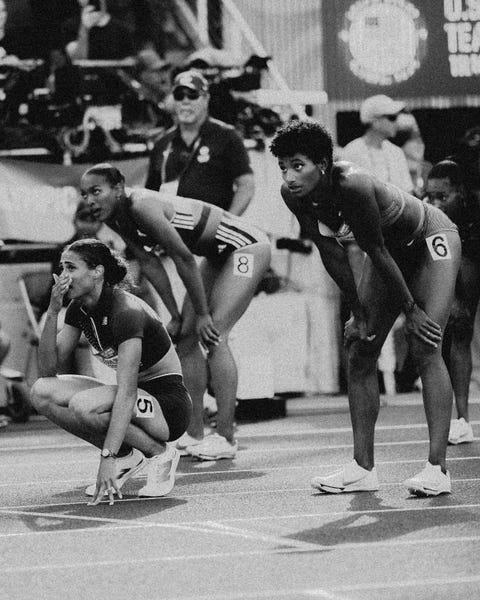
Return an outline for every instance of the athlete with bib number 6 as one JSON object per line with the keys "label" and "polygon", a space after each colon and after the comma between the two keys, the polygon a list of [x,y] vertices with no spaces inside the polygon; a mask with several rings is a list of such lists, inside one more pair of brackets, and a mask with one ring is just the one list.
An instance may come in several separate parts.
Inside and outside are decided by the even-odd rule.
{"label": "athlete with bib number 6", "polygon": [[[187,453],[205,460],[232,458],[236,455],[237,444],[234,439],[234,418],[237,388],[237,374],[234,359],[228,345],[229,332],[247,308],[270,262],[270,244],[265,234],[245,221],[211,204],[196,200],[143,189],[126,189],[124,175],[115,167],[108,164],[99,164],[87,170],[81,178],[81,192],[96,217],[120,234],[141,264],[142,270],[158,292],[171,316],[167,329],[177,345],[186,385],[192,398],[193,413],[187,434],[177,445]],[[207,385],[207,363],[215,397],[218,405],[217,432],[204,438],[203,427],[203,398]],[[157,248],[170,256],[187,291],[181,313],[174,297],[166,270],[156,254]],[[195,256],[204,257],[198,266]]]}
{"label": "athlete with bib number 6", "polygon": [[[461,255],[461,245],[457,228],[444,213],[390,184],[384,184],[366,171],[348,162],[333,162],[332,139],[322,126],[312,121],[293,121],[277,132],[269,149],[277,158],[284,182],[281,189],[283,199],[298,220],[304,235],[312,239],[318,248],[325,267],[350,303],[352,316],[345,326],[345,342],[348,348],[348,394],[354,441],[353,461],[341,471],[330,476],[313,478],[312,484],[315,489],[332,493],[377,490],[378,482],[374,461],[374,429],[379,410],[379,395],[376,364],[382,344],[400,312],[405,314],[410,348],[418,366],[423,385],[423,398],[430,438],[428,462],[422,472],[404,482],[407,489],[415,495],[435,495],[451,492],[450,477],[446,469],[446,452],[452,403],[452,386],[442,355],[442,337],[454,297],[455,283]],[[367,255],[357,291],[347,255],[340,242],[352,235]]]}
{"label": "athlete with bib number 6", "polygon": [[[36,410],[64,429],[101,449],[97,482],[87,487],[86,494],[93,497],[93,505],[107,497],[112,505],[115,492],[122,498],[121,488],[126,481],[141,470],[148,463],[147,484],[139,490],[139,496],[165,496],[173,488],[179,452],[166,442],[176,440],[185,432],[191,413],[191,401],[183,382],[180,362],[173,345],[157,314],[143,301],[117,286],[127,274],[126,264],[103,243],[94,239],[77,240],[66,247],[61,256],[62,274],[55,276],[45,324],[39,345],[39,378],[32,387],[32,402]],[[107,385],[92,377],[67,375],[69,360],[83,332],[95,357],[117,372],[117,385]],[[65,294],[70,300],[65,317],[65,324],[57,336],[57,321]]]}

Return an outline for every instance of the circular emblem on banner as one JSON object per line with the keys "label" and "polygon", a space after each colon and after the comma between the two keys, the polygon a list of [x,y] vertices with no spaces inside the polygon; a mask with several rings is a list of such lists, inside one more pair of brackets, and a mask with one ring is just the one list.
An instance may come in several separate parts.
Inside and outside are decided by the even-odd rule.
{"label": "circular emblem on banner", "polygon": [[407,0],[356,0],[350,7],[345,16],[343,29],[339,34],[340,39],[345,45],[346,58],[349,68],[355,76],[370,84],[388,86],[408,80],[418,69],[426,53],[427,33],[424,21],[417,7]]}

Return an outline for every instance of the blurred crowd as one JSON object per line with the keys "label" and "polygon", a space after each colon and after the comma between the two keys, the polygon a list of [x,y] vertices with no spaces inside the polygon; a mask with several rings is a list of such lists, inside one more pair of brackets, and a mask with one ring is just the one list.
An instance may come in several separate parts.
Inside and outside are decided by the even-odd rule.
{"label": "blurred crowd", "polygon": [[[235,59],[223,51],[212,48],[196,51],[173,4],[160,0],[44,0],[23,0],[23,8],[6,0],[0,0],[0,125],[3,131],[2,149],[36,146],[46,148],[56,162],[61,159],[93,162],[144,150],[157,136],[173,124],[170,92],[173,80],[179,71],[193,67],[201,70],[210,82],[210,113],[216,118],[233,125],[246,137],[259,142],[261,128],[278,125],[278,116],[272,111],[259,107],[248,99],[248,91],[260,88],[261,72],[266,70],[268,59],[253,55],[244,65],[235,64]],[[15,17],[20,9],[32,18],[21,21]]]}

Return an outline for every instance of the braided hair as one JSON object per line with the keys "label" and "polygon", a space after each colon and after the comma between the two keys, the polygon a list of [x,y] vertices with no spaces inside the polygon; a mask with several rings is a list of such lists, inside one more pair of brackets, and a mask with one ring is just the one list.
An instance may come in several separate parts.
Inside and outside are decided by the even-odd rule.
{"label": "braided hair", "polygon": [[119,169],[115,167],[109,163],[100,163],[91,167],[86,171],[85,171],[84,175],[96,175],[104,177],[111,187],[113,187],[118,184],[125,184],[125,178]]}

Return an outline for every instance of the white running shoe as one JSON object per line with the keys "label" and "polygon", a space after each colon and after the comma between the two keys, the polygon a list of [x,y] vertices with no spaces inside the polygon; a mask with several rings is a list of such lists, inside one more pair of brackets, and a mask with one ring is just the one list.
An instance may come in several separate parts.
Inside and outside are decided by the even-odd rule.
{"label": "white running shoe", "polygon": [[[117,484],[120,490],[127,480],[131,478],[140,471],[141,471],[146,464],[147,460],[143,453],[136,449],[132,449],[130,453],[124,457],[116,458],[116,464],[118,472],[117,479]],[[88,496],[94,496],[96,488],[96,483],[95,483],[88,486],[85,490],[85,494]],[[105,491],[104,496],[109,495]]]}
{"label": "white running shoe", "polygon": [[175,482],[175,474],[180,458],[180,454],[178,450],[169,444],[166,451],[149,459],[147,470],[147,484],[138,491],[138,496],[143,497],[159,497],[167,495],[173,489]]}
{"label": "white running shoe", "polygon": [[445,475],[441,469],[440,465],[433,465],[427,461],[425,468],[419,473],[413,477],[405,481],[404,485],[411,494],[421,497],[430,496],[437,496],[446,493],[451,493],[451,484],[450,475],[448,471]]}
{"label": "white running shoe", "polygon": [[174,442],[174,446],[179,452],[181,456],[185,456],[191,454],[187,450],[188,446],[189,447],[195,446],[203,442],[203,439],[197,439],[191,436],[186,432]]}
{"label": "white running shoe", "polygon": [[323,492],[335,494],[368,491],[377,491],[379,487],[377,474],[375,466],[371,471],[361,468],[354,458],[351,462],[344,466],[342,470],[336,472],[331,475],[315,477],[311,480],[312,487]]}
{"label": "white running shoe", "polygon": [[450,424],[450,428],[449,432],[448,441],[450,444],[457,445],[457,444],[473,442],[474,438],[472,426],[463,417],[459,419],[453,419]]}
{"label": "white running shoe", "polygon": [[187,448],[188,453],[201,460],[208,460],[231,459],[235,458],[238,447],[238,442],[231,443],[224,437],[216,433],[214,433],[205,437],[201,443]]}

